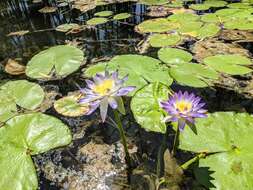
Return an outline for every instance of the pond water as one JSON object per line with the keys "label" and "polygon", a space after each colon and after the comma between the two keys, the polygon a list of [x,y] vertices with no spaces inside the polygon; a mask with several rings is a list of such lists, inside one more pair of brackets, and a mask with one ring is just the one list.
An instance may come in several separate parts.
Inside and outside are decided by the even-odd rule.
{"label": "pond water", "polygon": [[[128,146],[134,161],[132,174],[130,180],[126,169],[124,149],[121,143],[118,131],[108,123],[101,123],[98,111],[90,116],[68,117],[58,113],[52,103],[85,85],[85,80],[89,74],[84,74],[86,70],[99,62],[109,61],[113,57],[126,54],[145,55],[160,60],[168,66],[174,82],[169,85],[173,91],[183,90],[193,92],[200,96],[206,104],[209,113],[214,114],[218,112],[253,113],[253,93],[252,72],[253,11],[252,2],[228,1],[215,0],[201,1],[180,1],[144,0],[139,3],[113,1],[105,5],[95,5],[94,1],[85,2],[79,1],[28,1],[7,0],[0,2],[0,45],[1,83],[12,80],[26,80],[39,84],[47,93],[47,97],[43,111],[37,110],[56,117],[68,125],[72,133],[73,139],[70,144],[61,148],[54,149],[42,154],[31,156],[35,164],[40,190],[58,190],[62,189],[79,190],[115,190],[126,189],[155,190],[157,183],[154,176],[156,168],[158,150],[163,140],[163,135],[154,131],[150,132],[146,131],[135,115],[135,110],[130,107],[131,97],[124,98],[128,114],[122,119],[128,139]],[[26,65],[33,56],[50,47],[64,44],[69,44],[77,47],[85,53],[86,63],[74,72],[60,79],[42,80],[26,76],[24,72],[17,75],[7,72],[6,68],[9,62],[16,62]],[[176,161],[166,154],[169,158],[165,159],[166,178],[170,182],[159,189],[209,189],[191,167],[182,174],[179,166],[200,152],[190,148],[191,152],[177,150]],[[103,11],[112,11],[114,15],[121,13],[131,13],[130,17],[118,20],[112,19],[101,24],[86,25],[87,21],[94,18],[94,14]],[[152,76],[152,70],[148,70],[148,75],[140,79],[148,84],[163,78],[159,74]],[[62,32],[56,29],[59,25],[74,23],[79,25],[78,29]],[[169,127],[167,134],[166,148],[172,149],[175,132]],[[206,69],[210,67],[215,76],[202,69],[183,66],[189,62],[201,66],[203,61]],[[209,63],[204,59],[218,55],[235,55],[240,57],[215,59],[214,63]],[[49,13],[42,13],[41,9],[45,6],[59,8]],[[210,15],[224,9],[233,10],[238,12],[221,12],[217,15]],[[232,62],[234,61],[232,68],[225,64],[220,67],[217,63]],[[221,189],[225,189],[219,180],[213,184]],[[245,190],[252,188],[249,176]],[[130,62],[138,63],[138,58],[131,57]],[[27,113],[19,104],[18,111]],[[172,50],[170,47],[180,49],[183,53]],[[169,17],[179,14],[187,14],[181,17]],[[181,71],[174,63],[182,64]],[[157,20],[145,26],[152,18]],[[110,109],[108,116],[114,117]],[[166,35],[175,38],[170,41]],[[219,149],[210,153],[225,151]],[[137,65],[136,73],[141,72]],[[165,26],[171,30],[162,30]],[[190,54],[189,60],[185,54]],[[162,35],[154,37],[157,33]]]}

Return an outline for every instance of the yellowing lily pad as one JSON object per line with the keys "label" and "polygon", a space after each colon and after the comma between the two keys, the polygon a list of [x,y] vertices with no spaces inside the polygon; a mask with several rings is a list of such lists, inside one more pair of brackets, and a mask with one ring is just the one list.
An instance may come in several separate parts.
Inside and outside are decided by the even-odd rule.
{"label": "yellowing lily pad", "polygon": [[86,24],[89,25],[93,26],[97,25],[104,24],[109,21],[108,20],[107,18],[100,17],[96,17],[98,18],[93,18],[87,21]]}

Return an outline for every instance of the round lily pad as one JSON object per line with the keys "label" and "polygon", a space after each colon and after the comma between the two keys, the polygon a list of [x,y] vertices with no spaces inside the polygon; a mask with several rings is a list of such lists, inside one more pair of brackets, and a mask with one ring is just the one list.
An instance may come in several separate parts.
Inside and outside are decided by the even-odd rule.
{"label": "round lily pad", "polygon": [[181,39],[180,35],[176,34],[156,34],[152,35],[149,41],[150,45],[153,47],[162,47],[175,45],[179,43],[180,43]]}
{"label": "round lily pad", "polygon": [[199,30],[197,36],[198,38],[203,39],[208,37],[212,37],[218,34],[220,30],[220,27],[213,23],[207,23],[203,25]]}
{"label": "round lily pad", "polygon": [[168,31],[177,29],[179,26],[179,24],[177,23],[171,22],[164,18],[160,18],[156,19],[153,19],[147,20],[143,22],[136,26],[136,31],[140,33],[159,33],[166,32]]}
{"label": "round lily pad", "polygon": [[179,148],[185,150],[199,153],[200,152],[211,153],[204,158],[199,160],[198,168],[195,172],[207,171],[203,174],[209,174],[204,176],[200,174],[195,176],[200,176],[205,179],[203,185],[212,189],[238,189],[251,190],[253,186],[253,176],[251,175],[253,171],[252,156],[252,146],[253,121],[253,117],[246,113],[219,112],[208,115],[208,118],[197,119],[195,125],[196,130],[195,134],[189,127],[186,127],[183,133],[180,133]]}
{"label": "round lily pad", "polygon": [[46,80],[58,79],[63,78],[77,70],[81,65],[84,60],[84,52],[79,49],[75,47],[67,45],[58,45],[60,46],[55,46],[41,52],[35,55],[28,63],[26,69],[26,75],[31,78],[37,79]]}
{"label": "round lily pad", "polygon": [[164,101],[168,98],[169,90],[167,86],[163,85],[160,83],[152,83],[139,90],[132,99],[131,104],[131,109],[136,120],[139,125],[143,128],[148,131],[158,132],[161,133],[165,133],[166,131],[166,126],[165,122],[162,121],[165,116],[164,111],[160,107],[159,105],[160,101]]}
{"label": "round lily pad", "polygon": [[71,135],[70,131],[67,126],[57,119],[51,116],[46,115],[41,113],[33,113],[31,114],[26,114],[15,117],[6,122],[6,125],[0,128],[0,173],[1,177],[0,180],[0,184],[1,188],[6,190],[19,189],[34,189],[34,190],[38,188],[38,182],[36,172],[31,156],[48,151],[48,150],[63,146],[69,144],[71,141]]}
{"label": "round lily pad", "polygon": [[68,23],[70,24],[63,24],[56,27],[56,31],[63,32],[67,32],[71,30],[76,28],[80,28],[81,27],[77,24],[73,23]]}
{"label": "round lily pad", "polygon": [[158,55],[159,59],[165,63],[170,66],[176,65],[182,63],[189,62],[191,61],[193,57],[192,56],[189,52],[179,49],[175,48],[163,48],[158,51]]}
{"label": "round lily pad", "polygon": [[112,18],[115,20],[123,20],[131,17],[132,15],[128,13],[119,13],[121,14],[117,14]]}
{"label": "round lily pad", "polygon": [[94,14],[94,16],[103,17],[108,17],[113,15],[113,12],[111,11],[100,11],[102,12],[98,12]]}
{"label": "round lily pad", "polygon": [[168,20],[176,22],[182,22],[195,21],[199,20],[200,17],[196,14],[192,13],[185,12],[181,13],[174,14],[168,17]]}
{"label": "round lily pad", "polygon": [[104,24],[109,21],[108,20],[107,18],[100,17],[96,17],[98,18],[93,18],[87,21],[86,24],[89,25],[93,26],[97,25]]}
{"label": "round lily pad", "polygon": [[57,112],[65,116],[74,117],[82,116],[86,114],[89,110],[89,105],[79,104],[78,102],[83,95],[79,93],[77,93],[72,95],[64,97],[58,100],[54,103],[54,107]]}
{"label": "round lily pad", "polygon": [[246,57],[244,57],[240,55],[214,55],[216,56],[211,56],[204,59],[204,64],[205,64],[218,71],[222,73],[230,74],[231,75],[239,75],[246,74],[252,72],[252,70],[245,66],[248,66],[252,64],[251,60]]}
{"label": "round lily pad", "polygon": [[200,11],[207,10],[211,8],[211,6],[207,4],[193,4],[189,6],[190,9],[191,7],[191,9]]}
{"label": "round lily pad", "polygon": [[201,16],[201,21],[209,23],[217,23],[221,22],[221,21],[220,17],[215,14],[211,13],[207,14],[205,14]]}

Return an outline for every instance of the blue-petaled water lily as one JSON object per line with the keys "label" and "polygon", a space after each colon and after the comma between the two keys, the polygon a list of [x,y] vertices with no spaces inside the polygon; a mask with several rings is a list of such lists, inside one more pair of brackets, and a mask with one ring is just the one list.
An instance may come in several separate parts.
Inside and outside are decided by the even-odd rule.
{"label": "blue-petaled water lily", "polygon": [[116,71],[110,74],[107,70],[104,74],[97,74],[93,77],[93,81],[91,80],[86,80],[87,86],[86,88],[80,90],[86,96],[79,101],[79,102],[85,104],[89,103],[90,107],[90,111],[85,115],[88,115],[92,113],[99,107],[100,107],[100,114],[103,122],[105,121],[107,113],[108,108],[108,104],[112,109],[119,109],[119,107],[122,102],[121,96],[125,96],[126,95],[135,89],[135,87],[133,86],[124,86],[125,81],[127,81],[128,77],[128,76],[123,77],[125,78],[120,79],[118,75],[118,71]]}
{"label": "blue-petaled water lily", "polygon": [[194,119],[196,118],[200,118],[207,117],[206,112],[207,114],[207,110],[203,109],[204,105],[205,107],[205,103],[201,103],[201,98],[192,93],[189,94],[186,90],[183,94],[180,90],[178,93],[176,93],[172,96],[166,101],[164,102],[160,102],[160,106],[169,114],[165,119],[165,122],[171,121],[174,122],[178,122],[178,126],[180,131],[183,131],[184,128],[187,122],[188,123],[194,124]]}

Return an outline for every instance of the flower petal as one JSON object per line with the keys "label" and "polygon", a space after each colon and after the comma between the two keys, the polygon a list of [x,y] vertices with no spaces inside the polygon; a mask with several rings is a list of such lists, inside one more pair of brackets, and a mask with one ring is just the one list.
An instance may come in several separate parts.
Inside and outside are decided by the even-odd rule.
{"label": "flower petal", "polygon": [[100,113],[102,120],[102,122],[106,122],[105,121],[107,115],[108,105],[108,100],[109,99],[105,98],[101,100],[100,105]]}
{"label": "flower petal", "polygon": [[127,86],[129,87],[124,87],[120,88],[116,94],[116,96],[124,96],[128,94],[128,93],[132,91],[137,87],[131,86]]}
{"label": "flower petal", "polygon": [[112,97],[109,97],[108,100],[109,104],[112,109],[117,109],[118,105],[116,100]]}
{"label": "flower petal", "polygon": [[181,119],[179,119],[178,122],[178,127],[180,132],[182,132],[183,131],[186,124],[185,120]]}

